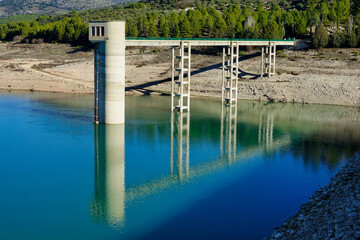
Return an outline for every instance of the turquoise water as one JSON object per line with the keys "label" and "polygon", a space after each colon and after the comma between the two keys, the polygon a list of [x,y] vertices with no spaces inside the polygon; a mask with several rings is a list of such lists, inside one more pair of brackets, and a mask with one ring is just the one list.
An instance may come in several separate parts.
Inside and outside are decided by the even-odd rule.
{"label": "turquoise water", "polygon": [[326,185],[339,168],[360,148],[360,113],[358,109],[341,107],[291,104],[270,104],[258,102],[241,101],[235,106],[223,106],[220,101],[209,99],[192,99],[191,114],[173,114],[169,111],[170,101],[169,97],[141,96],[126,96],[126,125],[114,126],[92,125],[92,96],[39,93],[14,93],[0,92],[0,153],[0,193],[0,239],[262,239],[272,233],[273,229],[298,211],[299,207],[320,187]]}

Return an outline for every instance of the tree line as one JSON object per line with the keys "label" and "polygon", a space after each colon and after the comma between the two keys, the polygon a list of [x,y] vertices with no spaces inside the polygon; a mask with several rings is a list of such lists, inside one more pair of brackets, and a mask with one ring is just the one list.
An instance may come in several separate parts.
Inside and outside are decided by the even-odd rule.
{"label": "tree line", "polygon": [[278,39],[294,37],[299,38],[311,38],[314,47],[353,47],[360,46],[360,7],[359,0],[338,0],[330,1],[308,0],[306,10],[295,9],[285,10],[275,3],[268,6],[261,4],[252,7],[239,5],[231,2],[226,8],[221,11],[216,8],[203,5],[191,6],[182,10],[167,10],[152,7],[149,3],[140,2],[98,10],[90,10],[80,13],[73,11],[63,16],[41,16],[35,20],[4,24],[0,24],[0,40],[9,41],[13,40],[16,36],[30,42],[34,39],[43,39],[47,42],[70,42],[87,43],[88,21],[93,20],[126,20],[126,37],[198,38],[229,38],[252,39]]}

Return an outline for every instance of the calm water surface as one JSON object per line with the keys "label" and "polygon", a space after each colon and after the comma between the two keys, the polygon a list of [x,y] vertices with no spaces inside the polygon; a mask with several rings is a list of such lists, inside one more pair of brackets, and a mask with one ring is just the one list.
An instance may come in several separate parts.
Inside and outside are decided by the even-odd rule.
{"label": "calm water surface", "polygon": [[261,239],[270,235],[273,229],[298,211],[299,207],[320,187],[326,185],[339,168],[360,148],[360,113],[358,109],[341,107],[287,104],[269,104],[257,102],[241,101],[235,106],[223,106],[218,100],[202,99],[192,99],[191,114],[170,114],[170,97],[130,96],[126,97],[126,125],[96,126],[92,125],[92,97],[88,96],[36,93],[12,93],[0,92],[0,191],[0,239]]}

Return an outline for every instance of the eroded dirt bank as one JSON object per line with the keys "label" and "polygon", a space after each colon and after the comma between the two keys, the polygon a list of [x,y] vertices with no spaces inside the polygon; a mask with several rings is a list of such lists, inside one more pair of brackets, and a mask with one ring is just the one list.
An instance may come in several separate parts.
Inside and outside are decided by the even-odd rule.
{"label": "eroded dirt bank", "polygon": [[[239,99],[261,100],[285,102],[312,103],[340,105],[360,106],[360,64],[359,49],[325,49],[321,51],[294,51],[286,50],[278,51],[277,56],[276,76],[259,78],[260,66],[260,55],[257,49],[244,51],[240,61]],[[74,48],[68,45],[54,44],[31,45],[23,44],[0,43],[0,89],[82,93],[93,93],[93,52]],[[127,93],[142,94],[151,94],[168,93],[170,89],[170,49],[166,48],[156,49],[145,49],[127,49],[126,83]],[[194,49],[192,57],[192,66],[191,89],[193,95],[203,96],[220,97],[221,78],[222,74],[221,67],[222,56],[213,51],[210,55],[205,49]]]}

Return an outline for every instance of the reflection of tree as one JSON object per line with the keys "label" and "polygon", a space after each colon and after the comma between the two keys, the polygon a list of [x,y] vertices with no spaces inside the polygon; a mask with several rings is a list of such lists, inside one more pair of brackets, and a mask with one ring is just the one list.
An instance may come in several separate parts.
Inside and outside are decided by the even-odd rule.
{"label": "reflection of tree", "polygon": [[319,168],[319,166],[324,164],[331,170],[336,169],[339,164],[343,161],[352,156],[359,150],[358,142],[348,141],[343,142],[345,136],[342,136],[343,140],[339,141],[340,140],[333,139],[330,141],[322,136],[318,133],[307,137],[303,140],[293,143],[290,149],[293,155],[299,158],[303,159],[305,165],[310,167],[315,170]]}

